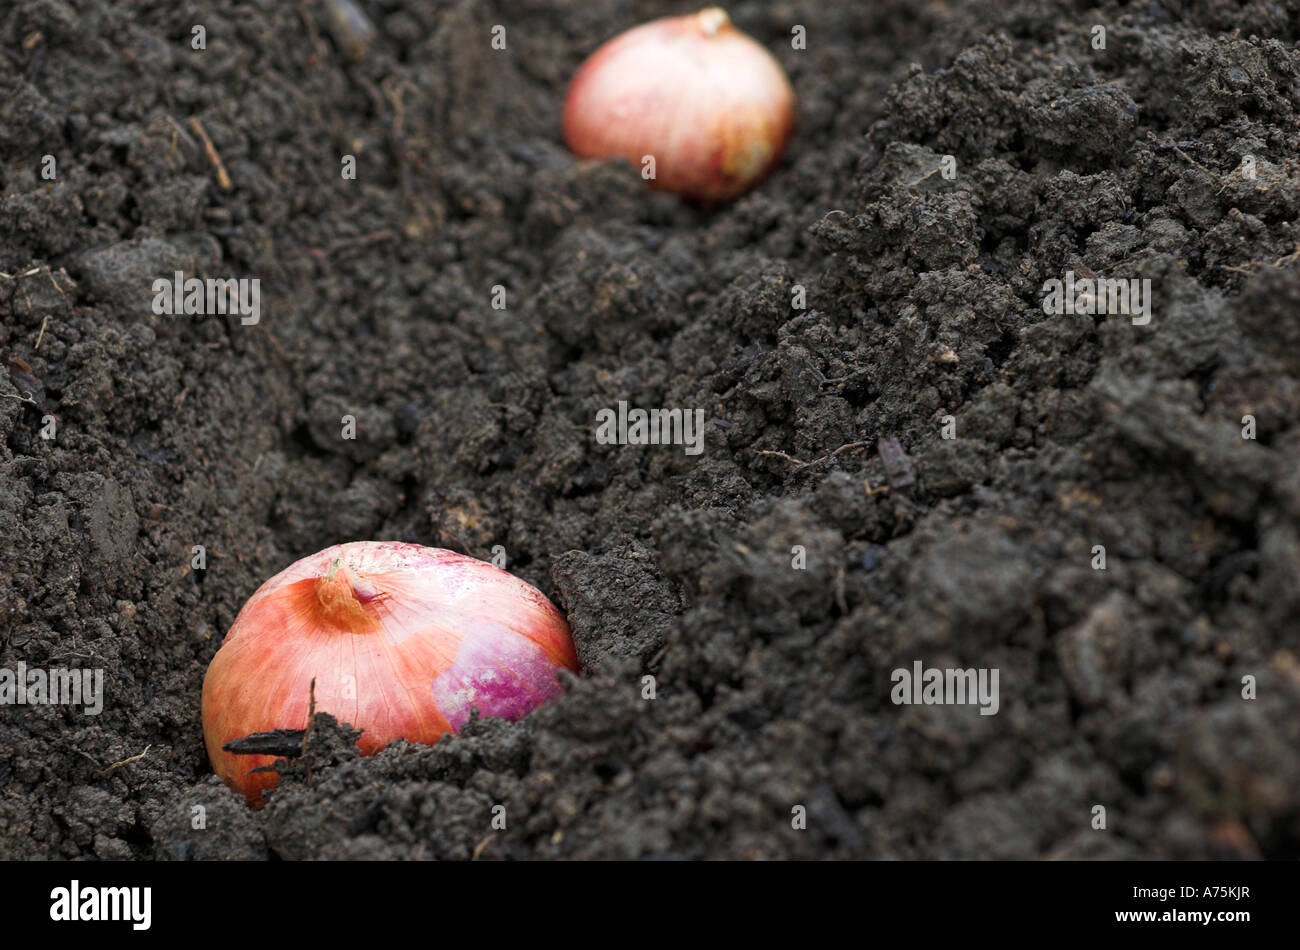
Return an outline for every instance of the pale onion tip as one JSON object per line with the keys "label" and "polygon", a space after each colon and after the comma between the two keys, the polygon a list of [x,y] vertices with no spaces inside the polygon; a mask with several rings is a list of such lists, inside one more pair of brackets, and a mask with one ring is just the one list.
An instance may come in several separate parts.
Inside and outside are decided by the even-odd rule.
{"label": "pale onion tip", "polygon": [[730,24],[730,17],[723,8],[714,6],[703,9],[697,15],[701,28],[706,36],[714,36],[722,29]]}

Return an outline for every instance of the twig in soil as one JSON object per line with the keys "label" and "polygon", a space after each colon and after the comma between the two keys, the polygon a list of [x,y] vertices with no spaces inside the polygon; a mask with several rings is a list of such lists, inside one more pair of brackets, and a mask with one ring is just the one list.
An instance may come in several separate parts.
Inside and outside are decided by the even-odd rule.
{"label": "twig in soil", "polygon": [[176,151],[176,144],[178,140],[184,143],[188,151],[192,153],[198,151],[199,147],[198,145],[178,122],[169,113],[165,118],[173,128],[174,132],[172,147],[172,152]]}
{"label": "twig in soil", "polygon": [[1214,173],[1198,162],[1185,152],[1176,144],[1170,142],[1170,146],[1176,154],[1211,178],[1214,178]]}
{"label": "twig in soil", "polygon": [[354,247],[362,247],[385,239],[398,237],[398,233],[390,229],[368,234],[353,238],[342,239],[331,244],[324,253],[331,255],[338,251]]}
{"label": "twig in soil", "polygon": [[[38,275],[43,271],[48,277],[52,285],[58,293],[66,298],[66,294],[55,278],[48,265],[41,265],[17,274],[11,274],[0,272],[0,279],[16,281],[22,278]],[[47,325],[49,317],[47,313],[44,319],[35,346],[38,349]],[[29,310],[33,309],[29,298],[24,290],[24,298],[28,306]]]}
{"label": "twig in soil", "polygon": [[485,849],[493,840],[497,836],[494,834],[490,834],[476,845],[471,856],[471,861],[477,861]]}
{"label": "twig in soil", "polygon": [[306,784],[309,790],[312,786],[312,776],[310,760],[306,759],[307,745],[313,730],[316,705],[315,694],[315,677],[313,677],[310,684],[309,712],[307,725],[303,732],[299,754],[304,759],[306,772]]}
{"label": "twig in soil", "polygon": [[[866,447],[869,443],[865,441],[859,441],[843,445],[835,450],[824,458],[831,458],[845,451],[853,449]],[[820,459],[813,461],[822,461]]]}
{"label": "twig in soil", "polygon": [[403,98],[404,92],[399,82],[391,77],[387,77],[381,84],[381,92],[392,108],[394,117],[393,128],[393,136],[400,142],[404,128],[404,103]]}
{"label": "twig in soil", "polygon": [[1274,262],[1274,266],[1278,267],[1282,267],[1291,262],[1300,259],[1300,242],[1297,242],[1295,250],[1290,254],[1280,258]]}
{"label": "twig in soil", "polygon": [[860,441],[843,445],[827,455],[805,462],[781,452],[767,450],[757,451],[755,455],[779,457],[793,464],[798,468],[805,468],[831,459],[846,451],[866,447],[870,442]]}
{"label": "twig in soil", "polygon": [[[61,654],[51,655],[48,659],[53,660],[62,659],[71,657],[74,658],[94,660],[95,656],[92,649],[89,653],[84,654],[77,652],[74,649]],[[79,646],[74,635],[72,644],[74,648]]]}
{"label": "twig in soil", "polygon": [[418,238],[429,232],[436,225],[429,209],[412,182],[412,164],[418,164],[418,159],[413,160],[412,155],[416,153],[416,144],[404,138],[404,123],[405,115],[404,98],[405,88],[400,82],[390,77],[381,82],[382,97],[392,109],[393,120],[388,143],[393,159],[403,203],[411,209],[402,232],[409,238]]}
{"label": "twig in soil", "polygon": [[463,537],[449,528],[442,527],[440,530],[444,538],[448,538],[460,546],[459,552],[468,556],[472,556],[470,547]]}
{"label": "twig in soil", "polygon": [[666,644],[646,663],[646,668],[655,668],[664,655],[665,655],[668,648],[668,644]]}
{"label": "twig in soil", "polygon": [[120,767],[143,759],[151,749],[151,744],[140,753],[136,755],[114,763],[95,773],[98,776],[106,776],[115,770]]}
{"label": "twig in soil", "polygon": [[214,166],[219,187],[223,190],[231,190],[232,183],[220,156],[198,117],[192,115],[189,120],[189,125],[201,139],[205,152],[210,163]]}
{"label": "twig in soil", "polygon": [[280,361],[286,368],[291,365],[290,361],[282,346],[276,337],[264,325],[259,324],[257,328],[264,333],[271,343]]}
{"label": "twig in soil", "polygon": [[51,269],[47,266],[44,266],[44,271],[57,292],[66,297],[66,293],[56,280]]}
{"label": "twig in soil", "polygon": [[768,450],[755,451],[756,455],[760,456],[780,458],[793,464],[799,467],[803,467],[808,464],[783,452]]}
{"label": "twig in soil", "polygon": [[328,51],[324,45],[314,22],[309,14],[305,3],[301,1],[298,5],[298,11],[307,31],[309,40],[317,61],[309,65],[317,66],[324,61]]}
{"label": "twig in soil", "polygon": [[12,274],[0,272],[0,279],[16,280],[21,278],[35,275],[41,272],[42,267],[37,267],[17,274]]}
{"label": "twig in soil", "polygon": [[[24,43],[24,48],[31,49],[41,43],[34,52],[27,71],[26,81],[33,86],[37,84],[39,75],[44,65],[47,47],[43,42],[44,36],[38,31],[29,35]],[[27,41],[35,41],[29,46]]]}
{"label": "twig in soil", "polygon": [[907,186],[909,188],[914,187],[925,181],[940,172],[941,168],[937,165],[934,169],[917,179],[908,183]]}

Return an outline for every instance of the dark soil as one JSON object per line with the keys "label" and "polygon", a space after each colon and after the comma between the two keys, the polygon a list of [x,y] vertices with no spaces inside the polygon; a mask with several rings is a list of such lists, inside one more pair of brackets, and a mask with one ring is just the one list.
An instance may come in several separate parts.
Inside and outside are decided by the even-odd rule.
{"label": "dark soil", "polygon": [[[573,161],[558,132],[565,84],[587,53],[623,28],[693,4],[613,1],[364,2],[378,36],[359,64],[342,55],[316,2],[0,1],[0,664],[103,668],[108,692],[102,716],[60,706],[0,706],[0,857],[54,858],[1011,857],[1300,857],[1300,16],[1282,0],[1123,3],[735,2],[732,19],[781,58],[799,95],[799,127],[782,165],[758,191],[712,212],[646,190],[633,168]],[[325,721],[259,813],[214,779],[204,753],[198,704],[204,671],[241,604],[268,577],[318,548],[353,539],[397,539],[487,556],[501,544],[513,571],[550,594],[571,619],[584,668],[565,696],[518,724],[482,719],[432,748],[399,743],[368,759]],[[153,315],[151,283],[174,272],[262,280],[262,321]],[[705,451],[596,444],[595,413],[620,401],[706,410]],[[1044,314],[1042,286],[1067,271],[1152,280],[1153,320]],[[890,673],[913,664],[999,669],[1001,710],[893,704]],[[233,183],[223,190],[189,119],[199,118]],[[190,570],[192,545],[207,547],[207,570]],[[356,416],[358,439],[340,439],[342,415]],[[807,51],[790,46],[794,23],[807,26]],[[506,806],[507,830],[491,830],[492,805]],[[206,26],[207,50],[190,48],[192,25]],[[496,23],[507,26],[507,51],[489,46]],[[357,156],[357,180],[341,177],[342,155]],[[791,309],[792,285],[806,287],[807,310]]]}

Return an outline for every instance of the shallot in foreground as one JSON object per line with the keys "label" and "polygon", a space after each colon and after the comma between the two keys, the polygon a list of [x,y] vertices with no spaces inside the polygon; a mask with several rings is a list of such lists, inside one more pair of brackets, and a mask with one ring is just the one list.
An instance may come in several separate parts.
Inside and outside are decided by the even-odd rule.
{"label": "shallot in foreground", "polygon": [[202,716],[207,751],[217,775],[256,804],[278,778],[273,771],[252,771],[275,761],[272,755],[238,755],[223,748],[227,743],[256,733],[306,728],[314,686],[316,709],[363,730],[357,746],[369,755],[398,737],[429,744],[466,723],[474,706],[484,715],[516,720],[562,691],[555,673],[561,668],[576,672],[579,667],[568,624],[547,598],[533,586],[487,563],[449,551],[396,542],[355,542],[334,546],[299,561],[265,583],[244,606],[207,671],[203,687]]}

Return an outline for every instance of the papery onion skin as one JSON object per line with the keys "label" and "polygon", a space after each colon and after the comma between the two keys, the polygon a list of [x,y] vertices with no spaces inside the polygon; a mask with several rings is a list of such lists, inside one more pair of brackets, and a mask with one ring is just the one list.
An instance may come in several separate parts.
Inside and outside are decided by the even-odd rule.
{"label": "papery onion skin", "polygon": [[202,716],[207,753],[217,775],[256,805],[277,779],[276,773],[250,771],[275,762],[273,755],[235,755],[221,746],[256,732],[306,728],[314,677],[316,709],[363,730],[357,744],[362,754],[372,754],[399,737],[426,744],[462,727],[476,706],[482,715],[517,719],[562,691],[555,672],[561,667],[577,673],[579,665],[567,621],[539,590],[493,565],[446,550],[396,542],[353,542],[328,548],[295,563],[262,585],[243,607],[208,669],[203,685]]}
{"label": "papery onion skin", "polygon": [[777,165],[794,125],[794,92],[783,70],[767,50],[731,25],[726,13],[715,6],[690,15],[660,19],[629,30],[604,44],[582,65],[569,87],[564,110],[564,138],[571,151],[583,158],[623,157],[640,168],[646,155],[655,157],[655,177],[650,184],[707,204],[737,197],[758,184]]}

